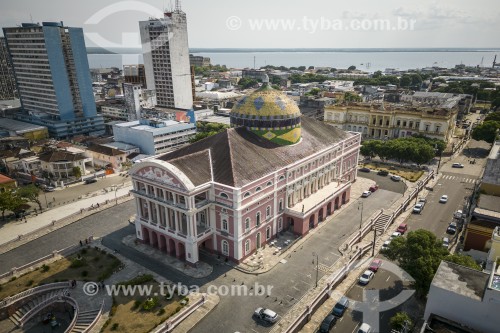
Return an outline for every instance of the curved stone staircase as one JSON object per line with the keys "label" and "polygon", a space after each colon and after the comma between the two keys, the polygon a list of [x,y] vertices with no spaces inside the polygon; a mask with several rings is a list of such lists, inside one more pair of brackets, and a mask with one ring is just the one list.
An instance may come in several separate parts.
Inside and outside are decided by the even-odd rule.
{"label": "curved stone staircase", "polygon": [[97,310],[92,310],[80,312],[77,317],[76,322],[72,329],[68,332],[73,333],[83,333],[87,331],[91,327],[94,322],[100,315],[101,309],[95,309]]}
{"label": "curved stone staircase", "polygon": [[30,300],[17,309],[17,311],[12,314],[9,319],[14,322],[17,326],[22,327],[26,318],[32,317],[32,316],[45,307],[44,304],[49,304],[53,301],[67,294],[69,289],[65,288],[64,289],[60,289],[48,291],[44,293],[39,294],[35,297]]}

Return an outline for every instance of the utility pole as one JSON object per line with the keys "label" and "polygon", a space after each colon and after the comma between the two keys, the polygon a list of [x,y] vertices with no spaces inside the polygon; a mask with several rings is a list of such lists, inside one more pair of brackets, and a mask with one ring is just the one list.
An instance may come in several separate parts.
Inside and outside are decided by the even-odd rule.
{"label": "utility pole", "polygon": [[[318,281],[319,267],[319,255],[315,252],[313,252],[313,256],[317,257],[316,258],[316,278],[315,289],[318,285]],[[313,258],[313,262],[314,264],[314,260]]]}
{"label": "utility pole", "polygon": [[376,231],[375,227],[372,227],[373,229],[374,234],[373,235],[372,253],[372,258],[374,255],[375,247],[376,239],[377,229]]}

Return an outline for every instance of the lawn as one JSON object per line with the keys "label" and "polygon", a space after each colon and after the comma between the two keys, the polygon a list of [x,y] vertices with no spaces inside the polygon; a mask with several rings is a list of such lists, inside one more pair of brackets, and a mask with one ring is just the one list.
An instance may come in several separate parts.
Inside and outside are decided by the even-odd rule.
{"label": "lawn", "polygon": [[[182,296],[175,294],[162,296],[159,285],[151,276],[145,275],[141,277],[149,277],[145,280],[138,277],[141,283],[135,283],[131,281],[125,282],[125,284],[139,286],[151,286],[152,295],[158,295],[152,297],[147,295],[143,296],[125,296],[121,293],[113,298],[113,306],[108,320],[101,330],[104,333],[120,332],[129,333],[144,333],[149,332],[154,328],[164,322],[173,315],[180,311],[184,305],[182,303],[188,304],[189,300]],[[167,288],[164,288],[164,294],[168,294]]]}
{"label": "lawn", "polygon": [[121,263],[115,256],[94,248],[87,247],[70,256],[61,259],[18,277],[12,279],[8,282],[0,285],[0,299],[10,296],[39,285],[55,282],[71,280],[96,281],[100,281],[105,279],[112,275],[119,267]]}
{"label": "lawn", "polygon": [[415,170],[408,168],[401,167],[397,167],[376,163],[370,164],[372,163],[367,163],[362,165],[365,167],[372,169],[373,171],[374,169],[379,170],[385,170],[387,171],[391,174],[398,175],[407,180],[413,182],[417,181],[423,174],[425,172],[421,170]]}

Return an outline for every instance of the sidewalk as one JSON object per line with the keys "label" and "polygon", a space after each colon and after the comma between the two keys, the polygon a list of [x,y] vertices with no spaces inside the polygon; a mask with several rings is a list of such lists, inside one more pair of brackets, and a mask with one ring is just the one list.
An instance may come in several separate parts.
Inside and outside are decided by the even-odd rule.
{"label": "sidewalk", "polygon": [[[36,215],[27,217],[26,221],[12,221],[1,226],[0,233],[0,253],[4,253],[13,248],[23,244],[23,240],[29,239],[30,241],[46,234],[51,231],[60,228],[81,218],[92,214],[100,210],[105,207],[96,207],[107,201],[111,204],[117,198],[127,195],[132,187],[127,186],[116,191],[109,192],[102,194],[96,194],[89,197],[78,200],[70,204],[52,209]],[[57,223],[58,220],[61,220],[79,212],[83,214],[75,220],[70,219],[61,223]],[[21,241],[14,243],[17,245],[12,247],[12,241],[18,239]],[[87,210],[93,206],[96,209]],[[8,249],[5,248],[6,243],[8,243]],[[123,202],[123,199],[118,201]],[[48,229],[44,230],[45,226]]]}
{"label": "sidewalk", "polygon": [[237,265],[233,263],[226,263],[230,266],[245,273],[254,274],[259,274],[267,272],[274,268],[278,263],[285,262],[286,258],[292,250],[297,248],[314,235],[325,225],[335,217],[341,211],[356,201],[361,195],[366,190],[375,183],[372,179],[363,178],[358,176],[356,182],[351,185],[351,199],[338,210],[317,225],[317,227],[310,230],[305,236],[298,238],[293,233],[287,232],[276,240],[274,245],[267,245],[257,251],[254,255]]}

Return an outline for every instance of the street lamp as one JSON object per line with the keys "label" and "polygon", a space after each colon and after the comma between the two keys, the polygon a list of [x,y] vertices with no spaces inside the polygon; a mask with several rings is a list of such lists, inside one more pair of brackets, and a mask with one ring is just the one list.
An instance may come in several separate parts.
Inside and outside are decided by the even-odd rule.
{"label": "street lamp", "polygon": [[436,170],[436,176],[439,172],[440,164],[442,156],[442,150],[438,150],[438,146],[436,143],[435,146],[436,151],[439,151],[439,155],[438,166]]}
{"label": "street lamp", "polygon": [[377,231],[374,226],[373,228],[372,226],[372,229],[374,233],[372,248],[372,257],[374,256],[375,248],[376,239]]}
{"label": "street lamp", "polygon": [[358,210],[360,210],[360,231],[362,227],[363,215],[363,203],[362,201],[358,201]]}
{"label": "street lamp", "polygon": [[116,185],[112,186],[114,187],[115,197],[115,205],[117,205],[117,194],[118,186]]}
{"label": "street lamp", "polygon": [[[319,255],[315,252],[313,252],[312,255],[316,257],[316,280],[315,287],[319,286],[318,285],[318,281],[319,267]],[[313,260],[313,265],[314,263],[314,258]]]}

